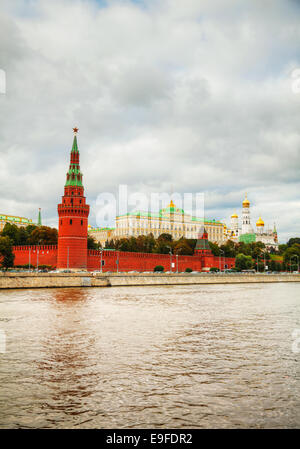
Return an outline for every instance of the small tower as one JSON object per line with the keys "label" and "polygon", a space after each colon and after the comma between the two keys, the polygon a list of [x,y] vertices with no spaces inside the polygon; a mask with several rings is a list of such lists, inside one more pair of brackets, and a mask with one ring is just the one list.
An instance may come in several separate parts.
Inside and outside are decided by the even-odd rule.
{"label": "small tower", "polygon": [[73,128],[74,136],[72,148],[70,156],[70,163],[65,185],[61,204],[58,204],[59,225],[58,236],[58,247],[57,268],[83,269],[87,269],[87,237],[88,223],[89,207],[86,203],[82,181],[82,174],[80,170],[79,159],[79,153],[77,143],[77,128]]}
{"label": "small tower", "polygon": [[242,212],[242,226],[241,233],[244,234],[251,234],[253,233],[253,229],[251,225],[250,218],[250,203],[248,199],[247,198],[247,192],[245,195],[245,198],[242,204],[243,207]]}
{"label": "small tower", "polygon": [[208,240],[208,235],[206,230],[204,226],[202,229],[202,232],[199,233],[198,238],[195,249],[194,254],[197,255],[210,255],[211,253],[211,251]]}
{"label": "small tower", "polygon": [[41,212],[41,208],[39,208],[38,217],[38,223],[37,224],[39,227],[42,226]]}
{"label": "small tower", "polygon": [[264,222],[260,216],[258,220],[256,223],[257,233],[261,235],[262,234],[264,233]]}
{"label": "small tower", "polygon": [[274,223],[273,234],[274,238],[274,242],[277,243],[278,243],[278,236],[275,221]]}
{"label": "small tower", "polygon": [[235,236],[238,236],[239,225],[238,222],[238,216],[236,212],[233,212],[235,213],[231,215],[231,221],[230,225],[231,231],[233,231]]}

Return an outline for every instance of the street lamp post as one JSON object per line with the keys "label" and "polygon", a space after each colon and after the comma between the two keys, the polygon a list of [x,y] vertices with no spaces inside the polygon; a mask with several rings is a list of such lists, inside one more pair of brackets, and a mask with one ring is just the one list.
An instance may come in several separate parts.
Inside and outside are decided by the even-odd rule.
{"label": "street lamp post", "polygon": [[178,254],[176,254],[177,264],[177,275],[178,273]]}
{"label": "street lamp post", "polygon": [[29,269],[30,271],[31,261],[31,247],[29,247]]}
{"label": "street lamp post", "polygon": [[100,265],[100,270],[101,274],[103,271],[103,267],[102,269],[103,263],[103,250],[101,247],[100,252],[101,252]]}
{"label": "street lamp post", "polygon": [[[219,257],[219,266],[220,272],[224,271],[222,269],[222,262],[221,264],[222,260],[222,256],[220,254]],[[222,254],[222,255],[224,254],[224,250],[220,249],[220,251]]]}
{"label": "street lamp post", "polygon": [[170,271],[172,274],[172,254],[171,247],[167,246],[167,247],[170,251],[169,250],[170,260]]}
{"label": "street lamp post", "polygon": [[37,254],[37,268],[36,269],[38,273],[39,256],[39,247],[41,240],[38,241]]}
{"label": "street lamp post", "polygon": [[119,252],[117,252],[117,262],[116,260],[117,268],[117,274],[119,271]]}

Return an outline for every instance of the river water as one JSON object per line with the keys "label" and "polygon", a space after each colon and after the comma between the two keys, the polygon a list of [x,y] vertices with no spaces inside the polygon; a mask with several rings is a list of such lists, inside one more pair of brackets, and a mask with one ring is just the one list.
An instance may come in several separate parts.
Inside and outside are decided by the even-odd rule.
{"label": "river water", "polygon": [[300,326],[300,283],[265,284],[173,286],[16,290],[0,291],[0,327],[2,338],[6,335],[6,351],[0,354],[0,427],[27,428],[39,427],[46,428],[178,428],[247,427],[255,428],[300,427],[300,353],[292,335]]}

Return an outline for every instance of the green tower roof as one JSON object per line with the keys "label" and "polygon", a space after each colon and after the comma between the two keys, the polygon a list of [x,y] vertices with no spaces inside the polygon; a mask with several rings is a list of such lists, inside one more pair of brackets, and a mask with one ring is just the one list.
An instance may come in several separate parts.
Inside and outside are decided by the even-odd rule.
{"label": "green tower roof", "polygon": [[39,208],[38,217],[38,224],[37,222],[38,226],[42,226],[41,212],[41,208]]}
{"label": "green tower roof", "polygon": [[82,174],[80,170],[79,159],[79,153],[76,132],[79,130],[76,128],[74,128],[74,132],[75,132],[74,136],[73,141],[70,158],[70,164],[65,185],[66,186],[78,186],[82,187],[83,186],[82,181]]}
{"label": "green tower roof", "polygon": [[67,175],[67,178],[65,186],[83,186],[82,181],[82,174],[80,170],[79,165],[77,167],[75,164],[75,167],[71,166],[70,167],[67,174],[69,177]]}
{"label": "green tower roof", "polygon": [[78,148],[77,141],[77,137],[75,133],[73,140],[73,143],[71,152],[73,153],[77,153],[75,152],[79,153]]}
{"label": "green tower roof", "polygon": [[204,226],[201,230],[202,236],[201,238],[198,237],[196,245],[195,250],[210,250],[210,247],[207,236],[207,232]]}

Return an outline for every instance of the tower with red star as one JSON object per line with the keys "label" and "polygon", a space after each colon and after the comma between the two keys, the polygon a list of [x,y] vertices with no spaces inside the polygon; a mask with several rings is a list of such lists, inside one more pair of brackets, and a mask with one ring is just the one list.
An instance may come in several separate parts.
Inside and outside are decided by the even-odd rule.
{"label": "tower with red star", "polygon": [[79,162],[79,152],[77,142],[77,136],[78,128],[73,128],[74,136],[70,157],[70,162],[69,169],[66,176],[66,182],[64,188],[64,194],[62,198],[62,202],[58,205],[59,226],[58,235],[58,244],[57,269],[87,269],[87,243],[88,225],[89,207],[86,203]]}

